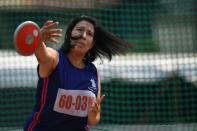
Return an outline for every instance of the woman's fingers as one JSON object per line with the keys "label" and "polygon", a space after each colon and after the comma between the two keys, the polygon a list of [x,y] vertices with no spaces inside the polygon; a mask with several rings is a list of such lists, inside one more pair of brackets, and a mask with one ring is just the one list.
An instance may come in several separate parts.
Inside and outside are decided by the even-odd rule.
{"label": "woman's fingers", "polygon": [[55,22],[52,20],[48,20],[43,27],[44,28],[41,28],[42,39],[44,42],[48,40],[48,41],[57,43],[60,41],[55,38],[60,37],[62,36],[61,32],[62,34],[62,29],[57,28],[57,27],[59,24],[59,22]]}
{"label": "woman's fingers", "polygon": [[96,101],[90,109],[90,111],[92,111],[96,113],[99,113],[101,109],[100,110],[101,107],[100,106],[105,97],[105,95],[102,95],[101,97],[96,100]]}
{"label": "woman's fingers", "polygon": [[49,41],[55,43],[59,43],[59,40],[55,38],[50,38]]}
{"label": "woman's fingers", "polygon": [[99,104],[101,104],[105,97],[105,95],[103,95],[100,97]]}
{"label": "woman's fingers", "polygon": [[45,32],[44,33],[44,34],[46,38],[55,37],[62,37],[62,32],[61,34],[62,30],[63,29],[51,29]]}
{"label": "woman's fingers", "polygon": [[49,29],[49,32],[52,33],[61,33],[62,31],[62,29],[58,29],[54,28],[56,29]]}
{"label": "woman's fingers", "polygon": [[54,20],[47,20],[43,27],[48,25],[54,22],[52,21]]}
{"label": "woman's fingers", "polygon": [[95,102],[94,104],[90,109],[91,112],[97,113],[101,112],[99,111],[99,107],[98,103]]}
{"label": "woman's fingers", "polygon": [[46,22],[46,26],[45,24],[43,28],[49,30],[50,29],[57,28],[59,24],[59,22],[48,22],[47,24]]}

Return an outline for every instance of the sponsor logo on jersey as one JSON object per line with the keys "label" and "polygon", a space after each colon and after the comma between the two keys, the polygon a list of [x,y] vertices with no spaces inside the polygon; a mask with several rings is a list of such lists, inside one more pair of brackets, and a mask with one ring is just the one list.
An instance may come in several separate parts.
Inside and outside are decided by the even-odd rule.
{"label": "sponsor logo on jersey", "polygon": [[94,79],[92,78],[91,80],[90,78],[91,86],[88,87],[89,90],[93,92],[96,92],[97,90],[96,83]]}

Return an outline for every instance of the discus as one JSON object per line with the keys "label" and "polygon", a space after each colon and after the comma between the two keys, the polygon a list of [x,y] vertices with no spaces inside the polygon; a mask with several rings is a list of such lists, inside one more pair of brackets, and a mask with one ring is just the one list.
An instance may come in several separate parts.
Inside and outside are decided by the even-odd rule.
{"label": "discus", "polygon": [[14,33],[14,43],[16,51],[17,52],[21,55],[26,56],[32,55],[35,51],[38,46],[39,43],[41,38],[41,34],[39,26],[34,22],[32,21],[26,21],[22,23],[21,23],[16,29]]}

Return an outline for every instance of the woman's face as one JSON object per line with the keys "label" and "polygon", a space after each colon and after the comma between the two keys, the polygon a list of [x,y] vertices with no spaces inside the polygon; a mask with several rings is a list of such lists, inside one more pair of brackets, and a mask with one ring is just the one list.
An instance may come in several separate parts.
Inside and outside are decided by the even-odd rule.
{"label": "woman's face", "polygon": [[79,22],[78,22],[73,29],[71,33],[71,37],[75,39],[71,39],[71,44],[73,47],[72,49],[76,51],[80,51],[79,52],[84,54],[93,47],[94,43],[94,27],[90,22],[83,20]]}

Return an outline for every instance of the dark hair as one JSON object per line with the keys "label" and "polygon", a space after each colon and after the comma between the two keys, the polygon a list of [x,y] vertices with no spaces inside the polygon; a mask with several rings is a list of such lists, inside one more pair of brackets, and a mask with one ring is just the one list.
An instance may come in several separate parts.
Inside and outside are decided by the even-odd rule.
{"label": "dark hair", "polygon": [[76,24],[81,21],[84,20],[91,23],[93,25],[94,29],[94,45],[86,54],[84,60],[86,62],[92,62],[97,58],[99,57],[102,61],[102,56],[106,57],[109,60],[111,60],[113,55],[117,55],[126,54],[126,52],[129,46],[129,44],[128,44],[124,41],[113,34],[102,29],[98,24],[94,18],[87,16],[82,16],[74,18],[68,26],[65,35],[65,40],[62,46],[61,45],[61,50],[66,54],[70,51],[71,45],[70,46],[71,33]]}

